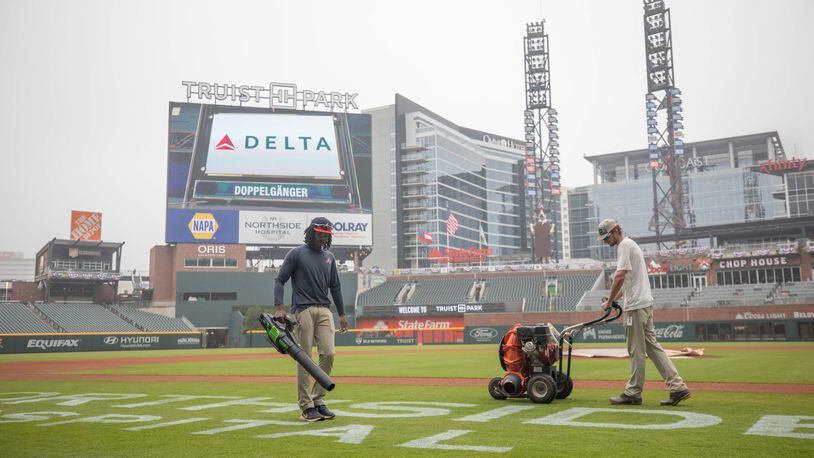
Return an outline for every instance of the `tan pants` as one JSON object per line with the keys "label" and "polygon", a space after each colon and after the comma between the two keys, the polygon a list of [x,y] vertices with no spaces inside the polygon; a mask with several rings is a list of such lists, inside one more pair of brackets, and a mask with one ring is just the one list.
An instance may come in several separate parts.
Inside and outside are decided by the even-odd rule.
{"label": "tan pants", "polygon": [[[296,313],[295,317],[298,325],[296,331],[298,343],[310,357],[315,339],[319,356],[318,365],[326,374],[330,375],[332,368],[335,354],[334,339],[335,330],[332,313],[329,307],[321,306],[310,306]],[[298,363],[297,368],[298,400],[299,407],[303,410],[325,404],[323,399],[327,391],[312,379],[308,373]]]}
{"label": "tan pants", "polygon": [[674,365],[656,339],[654,332],[652,307],[647,307],[642,309],[638,309],[624,312],[624,329],[630,361],[631,375],[625,389],[625,394],[634,397],[641,397],[645,380],[645,370],[646,358],[649,356],[667,385],[670,392],[680,391],[687,388],[683,380],[678,373]]}

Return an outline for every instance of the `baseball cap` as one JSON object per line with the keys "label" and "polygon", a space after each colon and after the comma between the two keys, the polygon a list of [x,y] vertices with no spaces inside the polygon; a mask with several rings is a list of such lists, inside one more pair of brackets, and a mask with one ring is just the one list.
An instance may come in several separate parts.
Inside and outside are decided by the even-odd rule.
{"label": "baseball cap", "polygon": [[598,235],[597,240],[601,240],[603,241],[609,237],[613,229],[619,225],[617,221],[612,219],[605,219],[598,225]]}
{"label": "baseball cap", "polygon": [[327,218],[323,217],[316,217],[311,220],[310,226],[314,227],[314,230],[321,233],[332,234],[332,228],[333,230],[332,223]]}

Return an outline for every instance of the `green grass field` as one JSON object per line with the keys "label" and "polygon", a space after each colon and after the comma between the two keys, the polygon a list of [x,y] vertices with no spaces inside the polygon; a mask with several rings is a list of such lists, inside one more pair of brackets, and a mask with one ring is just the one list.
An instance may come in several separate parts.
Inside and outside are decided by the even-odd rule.
{"label": "green grass field", "polygon": [[[618,456],[647,455],[697,456],[714,454],[724,456],[814,456],[814,394],[695,391],[691,399],[678,407],[660,407],[657,402],[665,396],[664,390],[646,391],[644,404],[635,408],[609,406],[606,398],[623,390],[628,364],[625,360],[575,359],[572,373],[578,384],[570,398],[541,406],[522,399],[495,401],[486,393],[487,378],[501,374],[494,345],[410,347],[339,347],[333,375],[369,377],[369,384],[339,384],[326,400],[338,416],[335,420],[312,423],[299,422],[294,383],[253,382],[252,377],[294,375],[294,362],[286,358],[240,359],[199,362],[137,364],[97,370],[67,371],[102,374],[105,380],[6,380],[11,363],[50,361],[57,363],[87,360],[149,358],[197,355],[268,354],[271,349],[248,349],[0,355],[0,456],[159,456],[216,454],[234,456],[486,456],[491,454],[540,456],[556,454]],[[708,358],[676,361],[676,365],[689,384],[705,382],[792,384],[814,385],[814,343],[668,344],[672,348],[683,346],[706,347]],[[457,386],[452,378],[436,386],[377,384],[376,377],[449,377],[484,378],[483,386]],[[579,380],[613,380],[608,389],[579,389]],[[155,375],[167,377],[167,381],[117,381],[116,377]],[[244,381],[227,383],[207,380],[212,375],[246,376]],[[173,382],[173,375],[200,376],[200,382]],[[654,367],[648,362],[648,380],[659,379]],[[734,349],[738,346],[772,347],[759,350]]]}

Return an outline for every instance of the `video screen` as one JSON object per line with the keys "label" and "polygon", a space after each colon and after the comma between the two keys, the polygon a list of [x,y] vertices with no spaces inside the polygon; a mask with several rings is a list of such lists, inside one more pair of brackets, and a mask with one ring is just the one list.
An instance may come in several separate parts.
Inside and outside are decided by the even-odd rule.
{"label": "video screen", "polygon": [[308,215],[331,214],[338,218],[340,226],[359,229],[364,224],[366,233],[346,234],[337,238],[354,244],[370,238],[371,193],[371,117],[365,114],[275,110],[260,108],[171,102],[169,109],[169,129],[167,183],[167,243],[203,241],[229,243],[274,244],[290,238],[281,230],[265,238],[255,233],[250,236],[249,226],[259,220],[303,221]]}

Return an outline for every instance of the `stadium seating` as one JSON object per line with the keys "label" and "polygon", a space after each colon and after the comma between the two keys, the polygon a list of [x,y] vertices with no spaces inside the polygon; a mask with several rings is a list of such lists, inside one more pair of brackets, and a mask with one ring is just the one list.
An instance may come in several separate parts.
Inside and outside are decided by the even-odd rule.
{"label": "stadium seating", "polygon": [[45,323],[35,312],[29,305],[21,303],[0,303],[0,333],[50,333],[57,332],[57,330]]}
{"label": "stadium seating", "polygon": [[[525,303],[525,311],[573,311],[585,291],[592,287],[597,278],[598,272],[588,270],[585,274],[579,273],[553,276],[549,274],[504,276],[484,275],[482,279],[473,277],[437,279],[423,277],[406,280],[388,281],[360,294],[357,300],[357,307],[362,315],[364,305],[394,305],[398,303],[397,298],[404,285],[415,284],[414,293],[405,300],[403,304],[428,305],[457,304],[471,302],[513,304]],[[546,285],[549,280],[556,280],[558,294],[550,299],[546,294]],[[486,284],[482,296],[478,298],[468,296],[473,286],[480,283]]]}
{"label": "stadium seating", "polygon": [[120,305],[118,306],[108,306],[109,310],[124,320],[132,324],[140,330],[153,332],[158,331],[188,331],[193,330],[183,320],[147,312]]}
{"label": "stadium seating", "polygon": [[809,304],[814,303],[814,282],[808,281],[806,282],[787,283],[777,286],[768,300],[768,302],[775,304]]}
{"label": "stadium seating", "polygon": [[465,279],[429,280],[423,279],[417,283],[416,291],[409,300],[404,303],[408,304],[429,305],[459,304],[467,302],[467,294],[470,287],[474,284],[475,280],[470,277]]}
{"label": "stadium seating", "polygon": [[119,331],[136,332],[140,330],[100,305],[87,303],[51,303],[47,304],[36,304],[35,307],[49,319],[55,323],[66,332],[114,332]]}
{"label": "stadium seating", "polygon": [[687,306],[692,307],[740,306],[761,305],[766,304],[774,285],[770,284],[745,284],[741,285],[729,285],[709,286],[699,291],[695,291],[693,295],[687,300]]}

